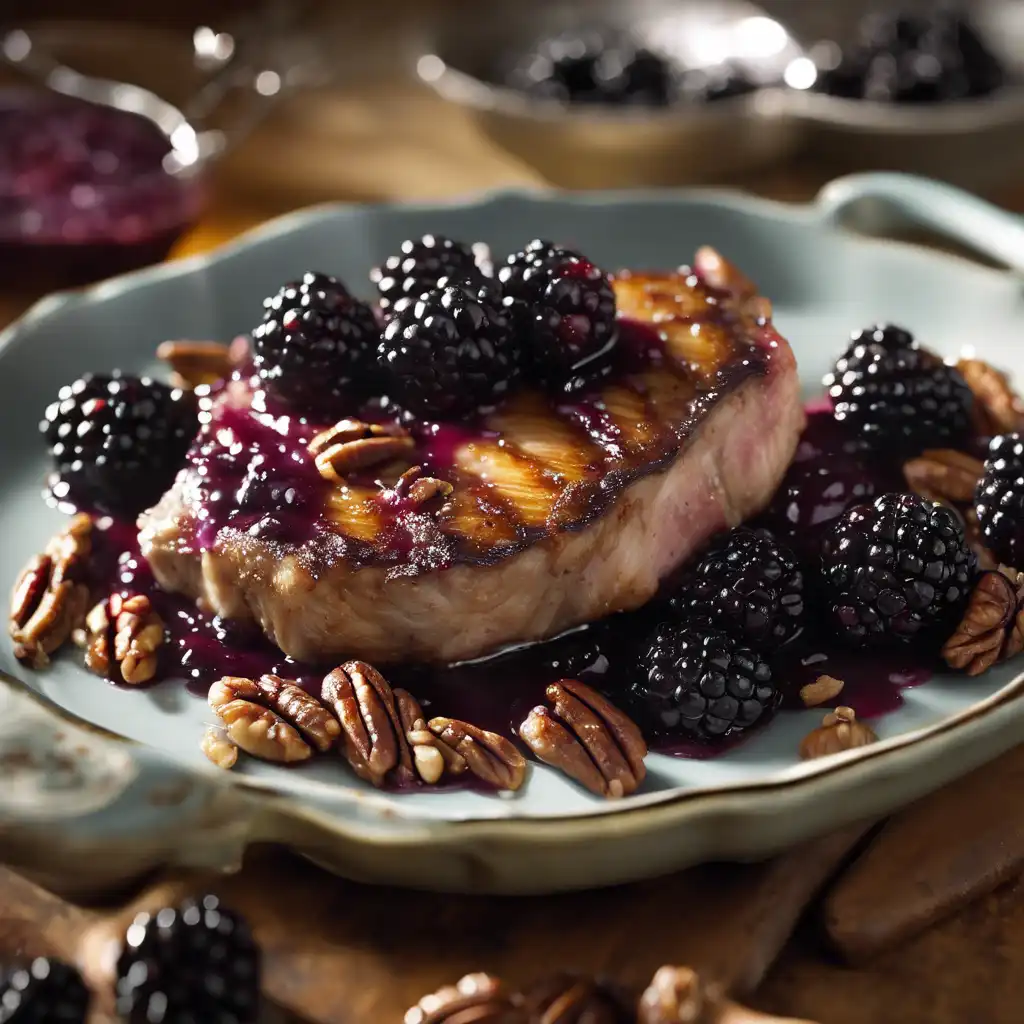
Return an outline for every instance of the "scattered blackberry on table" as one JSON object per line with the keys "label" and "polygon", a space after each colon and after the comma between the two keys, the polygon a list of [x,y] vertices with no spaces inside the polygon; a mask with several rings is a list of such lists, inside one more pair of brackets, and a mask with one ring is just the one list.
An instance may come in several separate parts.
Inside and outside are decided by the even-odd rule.
{"label": "scattered blackberry on table", "polygon": [[53,959],[40,957],[35,959],[0,965],[0,1024],[85,1024],[90,1004],[90,994],[77,970],[69,965]]}
{"label": "scattered blackberry on table", "polygon": [[1008,434],[992,438],[982,477],[978,485],[975,497],[976,514],[985,544],[1001,562],[1014,567],[1024,565],[1024,435]]}
{"label": "scattered blackberry on table", "polygon": [[55,496],[95,512],[130,516],[154,504],[172,483],[199,428],[196,396],[145,377],[114,374],[88,374],[61,389],[56,400],[48,407],[40,427],[51,449],[57,476],[51,488]]}
{"label": "scattered blackberry on table", "polygon": [[244,919],[221,905],[217,897],[209,895],[152,913],[138,915],[127,930],[124,946],[117,962],[116,1009],[126,1024],[194,1022],[225,1024],[256,1024],[260,1012],[261,954]]}
{"label": "scattered blackberry on table", "polygon": [[443,418],[457,417],[494,404],[507,394],[518,373],[517,350],[506,313],[488,293],[455,285],[427,293],[406,305],[388,322],[378,349],[378,362],[387,396],[409,412]]}
{"label": "scattered blackberry on table", "polygon": [[801,626],[804,609],[804,578],[795,555],[764,529],[745,528],[737,528],[718,540],[683,576],[668,604],[683,619],[698,616],[709,618],[720,628],[752,647],[759,649],[773,648],[791,638]]}
{"label": "scattered blackberry on table", "polygon": [[853,334],[850,345],[823,382],[833,403],[835,418],[857,432],[874,447],[902,456],[914,455],[925,449],[957,446],[969,436],[973,397],[960,372],[918,344],[908,331],[892,325],[872,327]]}
{"label": "scattered blackberry on table", "polygon": [[836,636],[854,646],[892,645],[941,634],[955,624],[969,594],[976,564],[955,511],[912,494],[888,493],[877,498],[872,505],[859,506],[846,513],[822,542],[821,570],[825,611]]}
{"label": "scattered blackberry on table", "polygon": [[308,271],[301,280],[284,285],[275,295],[265,300],[263,322],[252,334],[253,363],[267,391],[290,404],[299,412],[323,418],[343,411],[352,393],[366,391],[374,364],[374,353],[379,337],[379,329],[371,308],[349,294],[342,282],[324,274]]}
{"label": "scattered blackberry on table", "polygon": [[498,276],[515,331],[525,348],[527,372],[540,384],[554,393],[572,393],[610,372],[617,338],[615,295],[607,275],[578,253],[537,238],[521,251],[510,256]]}
{"label": "scattered blackberry on table", "polygon": [[641,656],[640,673],[631,688],[631,703],[640,719],[661,736],[710,740],[741,732],[766,717],[780,701],[780,694],[768,662],[762,655],[701,619],[689,621],[667,621],[658,625],[645,644]]}
{"label": "scattered blackberry on table", "polygon": [[402,243],[399,253],[388,257],[381,266],[373,269],[370,276],[377,288],[381,310],[388,316],[393,312],[396,304],[405,299],[414,299],[438,286],[441,279],[446,278],[451,283],[458,280],[482,281],[483,277],[472,250],[464,244],[441,235],[428,234],[417,240],[407,240]]}

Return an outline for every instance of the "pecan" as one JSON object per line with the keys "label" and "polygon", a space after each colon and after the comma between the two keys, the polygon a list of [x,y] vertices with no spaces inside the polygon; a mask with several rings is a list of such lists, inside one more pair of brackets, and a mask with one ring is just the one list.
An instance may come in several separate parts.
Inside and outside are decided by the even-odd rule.
{"label": "pecan", "polygon": [[585,975],[560,973],[526,988],[523,994],[523,1003],[531,1021],[536,1021],[540,1024],[575,1024],[581,1020],[590,1024],[619,1024],[628,1016],[623,996],[607,985]]}
{"label": "pecan", "polygon": [[281,763],[290,763],[307,760],[313,755],[313,749],[293,726],[272,709],[263,706],[256,702],[267,698],[254,680],[235,677],[225,677],[211,686],[207,702],[223,723],[228,737],[240,749],[259,759]]}
{"label": "pecan", "polygon": [[644,761],[648,748],[636,724],[596,691],[578,681],[566,679],[548,686],[546,695],[553,709],[541,706],[534,709],[519,728],[519,735],[542,761],[561,770],[592,792],[610,798],[618,798],[633,793],[644,780],[646,773]]}
{"label": "pecan", "polygon": [[346,474],[396,459],[410,452],[416,444],[408,433],[401,427],[366,423],[353,419],[344,419],[317,435],[309,442],[308,451],[313,457],[318,470],[324,478],[333,482],[343,482]]}
{"label": "pecan", "polygon": [[230,376],[233,366],[231,352],[228,346],[218,342],[178,340],[164,342],[157,348],[157,358],[168,363],[172,371],[171,382],[173,386],[188,390],[201,386],[213,384]]}
{"label": "pecan", "polygon": [[[1017,635],[1018,600],[1015,588],[1008,576],[996,571],[986,571],[979,575],[960,623],[942,648],[943,658],[950,667],[965,671],[970,677],[979,675],[1007,656],[1005,652],[1011,632]],[[1019,649],[1014,639],[1014,653]]]}
{"label": "pecan", "polygon": [[486,974],[471,974],[465,976],[454,985],[447,986],[423,998],[404,1015],[404,1024],[529,1024],[529,1019],[517,996],[507,992],[499,980]]}
{"label": "pecan", "polygon": [[961,359],[956,367],[964,378],[974,397],[973,416],[975,431],[982,436],[991,436],[1024,430],[1024,403],[1011,387],[1007,376],[982,360],[972,359]]}
{"label": "pecan", "polygon": [[445,481],[431,477],[423,477],[421,466],[416,466],[407,470],[400,476],[393,489],[396,496],[417,509],[436,499],[446,499],[453,491],[453,485]]}
{"label": "pecan", "polygon": [[164,623],[152,608],[148,597],[141,595],[127,595],[113,594],[93,607],[86,617],[84,629],[75,631],[75,641],[86,649],[85,662],[87,667],[96,674],[134,685],[152,681],[158,666],[158,652],[164,641]]}
{"label": "pecan", "polygon": [[1007,632],[1007,637],[1002,656],[1004,661],[1014,657],[1024,649],[1024,574],[1012,568],[1000,565],[999,570],[1011,583],[1014,589],[1016,604],[1014,615],[1014,619]]}
{"label": "pecan", "polygon": [[341,728],[335,717],[315,698],[294,682],[267,673],[255,682],[260,695],[254,701],[270,708],[295,727],[316,750],[323,753],[329,750],[340,736]]}
{"label": "pecan", "polygon": [[436,716],[428,724],[428,729],[464,759],[469,771],[483,782],[500,790],[518,790],[525,780],[526,760],[512,742],[495,733],[484,730],[465,722]]}
{"label": "pecan", "polygon": [[717,1018],[721,1003],[721,993],[716,989],[705,986],[696,972],[688,967],[664,966],[657,971],[641,998],[638,1009],[638,1024],[709,1024]]}
{"label": "pecan", "polygon": [[828,675],[820,675],[814,682],[807,684],[801,688],[800,693],[801,700],[806,707],[816,707],[827,703],[839,696],[845,685],[843,681]]}
{"label": "pecan", "polygon": [[858,720],[852,708],[841,706],[825,715],[821,726],[809,733],[800,744],[800,756],[804,759],[814,759],[867,745],[876,741],[877,737],[871,728]]}
{"label": "pecan", "polygon": [[321,696],[333,710],[341,726],[343,748],[347,760],[357,775],[375,786],[382,786],[391,772],[399,783],[413,778],[412,754],[399,716],[394,693],[385,679],[375,668],[362,661],[350,661],[335,669],[325,677]]}
{"label": "pecan", "polygon": [[224,729],[214,726],[209,726],[205,731],[201,741],[201,748],[203,752],[212,763],[221,768],[227,770],[231,769],[237,763],[238,748]]}
{"label": "pecan", "polygon": [[908,487],[921,496],[929,500],[951,504],[965,504],[972,501],[979,480],[983,472],[983,462],[965,453],[950,449],[926,450],[918,457],[910,460],[904,464],[903,471]]}
{"label": "pecan", "polygon": [[35,556],[23,570],[12,591],[9,629],[17,659],[33,668],[44,668],[49,662],[49,656],[64,644],[79,625],[88,607],[88,588],[83,580],[86,559],[91,549],[92,523],[88,516],[80,515],[72,519],[66,529],[52,538],[43,554]]}
{"label": "pecan", "polygon": [[426,784],[436,784],[447,770],[453,774],[462,774],[468,767],[464,758],[429,730],[420,705],[412,695],[403,689],[394,689],[394,696],[402,729],[410,746],[416,772]]}

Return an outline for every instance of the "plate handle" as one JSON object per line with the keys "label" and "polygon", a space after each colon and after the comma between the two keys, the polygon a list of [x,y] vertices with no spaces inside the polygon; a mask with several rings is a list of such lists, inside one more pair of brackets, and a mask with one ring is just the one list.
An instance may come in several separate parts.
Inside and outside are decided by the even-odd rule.
{"label": "plate handle", "polygon": [[894,173],[865,173],[841,177],[826,185],[816,197],[815,206],[823,221],[837,225],[850,223],[876,234],[891,233],[894,228],[910,226],[923,227],[1024,275],[1024,220],[958,188],[923,177]]}

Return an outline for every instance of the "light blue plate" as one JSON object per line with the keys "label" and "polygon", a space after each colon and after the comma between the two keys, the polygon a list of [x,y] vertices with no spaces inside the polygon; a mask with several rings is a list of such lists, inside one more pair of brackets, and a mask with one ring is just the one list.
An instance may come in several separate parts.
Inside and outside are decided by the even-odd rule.
{"label": "light blue plate", "polygon": [[[137,743],[131,747],[84,734],[10,694],[13,710],[0,715],[0,762],[10,782],[0,787],[0,849],[68,881],[68,850],[101,852],[96,864],[112,879],[160,859],[220,864],[256,837],[283,840],[355,878],[428,887],[515,892],[603,884],[663,872],[709,857],[757,857],[859,817],[884,813],[975,767],[1024,737],[1024,703],[1016,700],[1018,665],[1003,666],[975,680],[949,675],[907,692],[900,709],[873,722],[881,743],[822,762],[800,764],[796,754],[800,738],[820,721],[821,712],[786,712],[746,745],[708,762],[650,756],[650,777],[640,793],[618,804],[598,800],[547,768],[534,768],[523,791],[508,800],[465,791],[394,796],[375,792],[355,780],[340,761],[326,758],[298,771],[250,762],[230,777],[212,770],[197,747],[210,711],[174,682],[141,693],[115,689],[85,672],[73,655],[36,675],[15,664],[5,644],[0,667],[55,707]],[[940,231],[1003,263],[1024,269],[1024,226],[1014,218],[959,192],[920,179],[871,175],[836,181],[810,206],[789,206],[723,193],[499,194],[456,206],[326,206],[285,217],[210,256],[157,268],[44,301],[0,339],[0,532],[0,579],[11,582],[30,553],[40,550],[61,519],[39,500],[46,464],[36,422],[59,386],[86,370],[149,368],[156,344],[167,338],[230,338],[258,320],[261,297],[308,268],[328,269],[358,288],[368,269],[406,238],[431,231],[486,241],[500,254],[539,234],[579,247],[605,267],[671,267],[688,260],[699,245],[710,244],[740,265],[774,302],[778,327],[791,340],[810,394],[851,330],[882,319],[905,324],[930,346],[950,356],[970,346],[996,365],[1013,368],[1024,337],[1024,289],[1018,276],[916,248],[859,238],[834,226],[845,215],[885,227],[901,216]],[[73,751],[74,771],[51,747]]]}

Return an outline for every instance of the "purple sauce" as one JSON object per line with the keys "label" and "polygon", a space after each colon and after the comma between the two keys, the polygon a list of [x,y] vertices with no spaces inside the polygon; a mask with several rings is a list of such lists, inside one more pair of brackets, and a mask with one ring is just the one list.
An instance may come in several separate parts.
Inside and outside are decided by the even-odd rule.
{"label": "purple sauce", "polygon": [[204,200],[199,182],[170,176],[162,166],[170,145],[154,124],[138,116],[61,97],[20,90],[0,91],[0,262],[12,272],[28,275],[39,271],[74,282],[96,279],[162,259],[182,232],[197,216]]}

